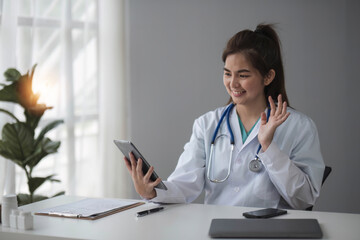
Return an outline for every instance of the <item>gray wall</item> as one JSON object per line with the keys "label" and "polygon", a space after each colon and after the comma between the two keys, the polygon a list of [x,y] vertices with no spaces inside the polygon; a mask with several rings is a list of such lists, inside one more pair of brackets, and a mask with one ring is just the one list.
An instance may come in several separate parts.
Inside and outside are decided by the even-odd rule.
{"label": "gray wall", "polygon": [[128,75],[130,82],[130,130],[131,138],[153,165],[160,176],[165,179],[170,175],[176,165],[185,143],[189,140],[194,119],[208,111],[225,104],[228,96],[222,83],[222,68],[221,53],[228,39],[237,32],[246,28],[254,29],[257,24],[263,22],[278,23],[277,27],[282,43],[287,89],[291,106],[311,117],[317,125],[319,131],[322,151],[326,164],[333,167],[333,171],[324,186],[315,210],[360,213],[360,178],[358,173],[360,168],[360,159],[356,151],[359,146],[360,127],[358,123],[360,115],[357,99],[357,92],[360,87],[360,81],[358,75],[360,50],[359,19],[360,6],[359,1],[327,0],[290,1],[286,0],[271,1],[197,0],[180,1],[176,0],[132,0],[127,2],[128,46]]}

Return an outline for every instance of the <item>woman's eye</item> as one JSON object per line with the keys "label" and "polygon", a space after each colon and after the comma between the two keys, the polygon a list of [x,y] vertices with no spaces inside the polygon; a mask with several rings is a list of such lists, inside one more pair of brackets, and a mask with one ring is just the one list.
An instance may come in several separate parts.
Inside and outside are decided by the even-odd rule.
{"label": "woman's eye", "polygon": [[225,71],[224,75],[230,77],[232,75],[230,73],[226,72]]}
{"label": "woman's eye", "polygon": [[248,75],[241,75],[238,77],[243,78],[248,78],[250,76]]}

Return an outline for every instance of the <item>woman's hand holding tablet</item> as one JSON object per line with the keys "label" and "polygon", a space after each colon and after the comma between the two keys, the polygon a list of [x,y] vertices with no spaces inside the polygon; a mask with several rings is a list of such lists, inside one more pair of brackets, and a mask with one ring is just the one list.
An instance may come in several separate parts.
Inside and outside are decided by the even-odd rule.
{"label": "woman's hand holding tablet", "polygon": [[128,170],[132,177],[136,191],[144,198],[149,199],[156,197],[156,192],[153,188],[158,188],[162,189],[167,190],[165,185],[155,172],[153,167],[149,165],[149,164],[133,144],[129,141],[118,140],[114,140],[114,142],[124,155],[125,163]]}

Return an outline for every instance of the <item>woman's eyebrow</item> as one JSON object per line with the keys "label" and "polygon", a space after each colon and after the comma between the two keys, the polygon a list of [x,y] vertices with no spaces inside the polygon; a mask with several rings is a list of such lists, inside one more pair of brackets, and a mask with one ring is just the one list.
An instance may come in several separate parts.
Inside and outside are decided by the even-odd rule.
{"label": "woman's eyebrow", "polygon": [[[241,69],[237,71],[237,73],[241,73],[246,72],[250,73],[250,71],[246,69]],[[224,69],[223,67],[224,71],[228,72],[232,72],[230,70],[224,67]]]}

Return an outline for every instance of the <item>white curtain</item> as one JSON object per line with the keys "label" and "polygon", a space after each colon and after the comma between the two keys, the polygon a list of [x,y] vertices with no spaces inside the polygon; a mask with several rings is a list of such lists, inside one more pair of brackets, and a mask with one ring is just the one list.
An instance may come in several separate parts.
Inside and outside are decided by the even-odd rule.
{"label": "white curtain", "polygon": [[[4,1],[1,7],[1,13],[0,44],[0,73],[2,73],[8,68],[16,64],[15,45],[17,37],[16,31],[15,31],[17,24],[17,18],[18,0],[11,1]],[[15,194],[15,164],[12,162],[0,157],[0,193],[9,194]],[[5,116],[0,116],[0,125],[3,126],[9,118]],[[8,110],[13,110],[13,108],[10,104],[2,103],[1,102],[0,107],[10,109]],[[3,82],[2,78],[0,82]]]}
{"label": "white curtain", "polygon": [[126,79],[126,51],[125,47],[126,35],[125,15],[126,7],[125,0],[109,0],[105,1],[100,1],[99,12],[100,60],[100,123],[101,135],[100,139],[101,151],[101,159],[103,163],[103,195],[109,197],[114,197],[127,198],[132,196],[132,185],[125,166],[123,162],[123,156],[115,146],[113,142],[114,139],[126,139],[129,137],[128,128],[128,87]]}
{"label": "white curtain", "polygon": [[[103,197],[129,197],[131,190],[128,174],[122,161],[122,156],[113,143],[112,139],[127,138],[127,92],[125,58],[125,40],[124,1],[110,0],[106,1],[90,0],[0,0],[1,19],[0,30],[0,75],[9,67],[15,67],[23,74],[36,63],[38,64],[35,73],[33,90],[41,94],[39,102],[55,107],[45,113],[39,125],[40,128],[52,120],[63,119],[66,123],[50,132],[49,138],[63,142],[58,153],[49,156],[36,167],[33,175],[43,177],[55,173],[62,183],[46,183],[35,193],[50,196],[64,189],[68,195]],[[8,160],[0,159],[0,194],[6,192],[27,193],[27,182],[23,171]],[[11,110],[16,116],[24,114],[20,108],[14,108],[12,104],[6,104],[5,108]],[[8,119],[2,114],[0,118],[1,128]]]}

